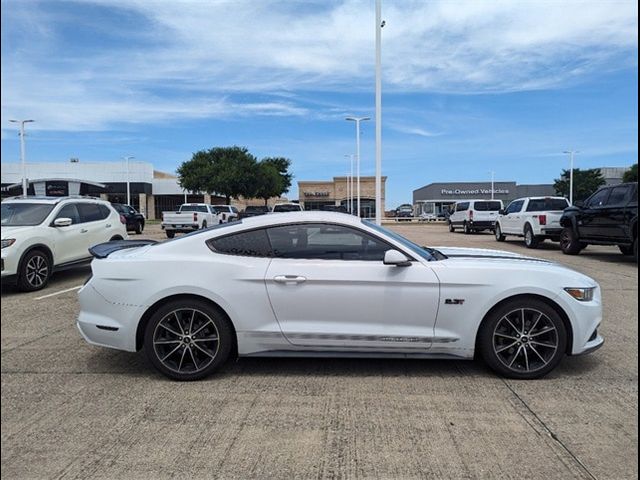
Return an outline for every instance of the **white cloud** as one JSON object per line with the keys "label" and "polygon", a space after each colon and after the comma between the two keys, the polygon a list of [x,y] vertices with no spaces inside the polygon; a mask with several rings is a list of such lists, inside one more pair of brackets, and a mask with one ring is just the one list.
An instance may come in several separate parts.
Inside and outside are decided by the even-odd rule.
{"label": "white cloud", "polygon": [[[285,97],[286,92],[333,92],[371,91],[373,87],[373,1],[365,0],[338,2],[90,0],[72,4],[25,2],[3,1],[2,117],[28,115],[39,118],[38,128],[61,130],[100,130],[116,124],[162,121],[178,118],[219,118],[231,115],[315,115],[319,118],[333,118],[334,111],[316,105],[312,110],[297,102],[296,96]],[[576,1],[540,2],[495,0],[491,1],[384,2],[383,15],[387,23],[383,31],[384,88],[386,92],[411,92],[496,93],[537,89],[560,88],[595,75],[637,64],[637,3],[629,1]],[[74,25],[79,22],[94,26],[96,37],[107,35],[112,43],[69,49]],[[97,6],[135,19],[139,29],[118,21],[98,28],[99,19],[83,20],[84,8]],[[64,15],[58,5],[66,6]]]}

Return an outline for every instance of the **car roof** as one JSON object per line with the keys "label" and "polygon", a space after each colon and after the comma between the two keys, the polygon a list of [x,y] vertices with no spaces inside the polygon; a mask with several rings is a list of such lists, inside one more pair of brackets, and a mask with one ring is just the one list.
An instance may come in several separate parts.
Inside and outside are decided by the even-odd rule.
{"label": "car roof", "polygon": [[337,212],[325,211],[315,211],[295,212],[289,212],[275,213],[262,216],[250,217],[242,220],[242,225],[255,227],[278,224],[282,224],[306,222],[333,223],[347,224],[356,226],[362,223],[361,219],[355,216]]}
{"label": "car roof", "polygon": [[3,200],[2,203],[33,203],[33,202],[49,204],[55,204],[59,203],[63,201],[74,200],[78,200],[97,201],[105,203],[110,203],[96,197],[80,196],[67,196],[63,197],[43,196],[33,196],[23,197],[19,197],[11,197]]}

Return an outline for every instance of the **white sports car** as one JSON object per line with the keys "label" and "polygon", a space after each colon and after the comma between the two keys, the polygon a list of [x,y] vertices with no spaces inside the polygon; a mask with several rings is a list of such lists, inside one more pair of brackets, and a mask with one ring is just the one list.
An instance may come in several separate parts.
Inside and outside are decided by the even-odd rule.
{"label": "white sports car", "polygon": [[576,355],[592,352],[604,343],[597,330],[602,320],[601,290],[595,280],[551,262],[499,251],[455,248],[427,248],[414,244],[396,233],[348,215],[323,211],[260,216],[210,228],[165,242],[112,242],[93,247],[92,276],[79,292],[81,309],[77,324],[84,338],[92,344],[133,352],[143,349],[160,372],[178,381],[200,379],[216,370],[231,356],[332,356],[472,359],[477,352],[494,371],[511,378],[530,379],[545,375],[558,365],[565,354]]}

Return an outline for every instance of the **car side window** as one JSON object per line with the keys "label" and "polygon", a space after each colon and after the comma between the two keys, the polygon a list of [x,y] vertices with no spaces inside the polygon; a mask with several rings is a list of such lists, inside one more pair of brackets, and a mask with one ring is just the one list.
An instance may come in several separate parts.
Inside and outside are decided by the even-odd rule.
{"label": "car side window", "polygon": [[78,203],[77,205],[80,216],[81,222],[85,223],[97,221],[102,220],[106,218],[100,208],[100,204],[90,203]]}
{"label": "car side window", "polygon": [[467,202],[463,203],[460,203],[456,205],[456,212],[466,211],[469,207],[469,203]]}
{"label": "car side window", "polygon": [[588,203],[588,208],[599,208],[605,206],[611,190],[606,188],[595,193],[590,199]]}
{"label": "car side window", "polygon": [[299,224],[268,228],[267,232],[273,251],[274,257],[296,259],[341,260],[382,261],[386,251],[394,248],[394,247],[364,232],[351,228],[337,225],[325,224]]}
{"label": "car side window", "polygon": [[207,241],[207,246],[215,252],[231,255],[257,257],[270,257],[272,254],[271,245],[264,229],[260,229],[232,234],[221,237],[211,239]]}
{"label": "car side window", "polygon": [[71,203],[62,207],[56,216],[56,219],[61,218],[69,218],[72,220],[72,224],[77,224],[81,222],[80,216],[76,204]]}
{"label": "car side window", "polygon": [[606,204],[608,206],[622,206],[628,202],[627,198],[630,192],[630,186],[620,186],[612,189],[609,197]]}
{"label": "car side window", "polygon": [[513,201],[509,206],[506,211],[507,214],[515,213],[519,213],[524,205],[524,201]]}

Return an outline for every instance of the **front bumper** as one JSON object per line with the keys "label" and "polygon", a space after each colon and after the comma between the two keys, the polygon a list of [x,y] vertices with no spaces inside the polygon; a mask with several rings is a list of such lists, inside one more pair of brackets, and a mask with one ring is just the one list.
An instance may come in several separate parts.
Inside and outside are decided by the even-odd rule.
{"label": "front bumper", "polygon": [[6,251],[8,250],[15,246],[15,244],[2,250],[1,259],[1,268],[2,266],[1,274],[2,278],[6,278],[11,277],[16,275],[18,271],[18,260],[17,255],[11,255]]}

